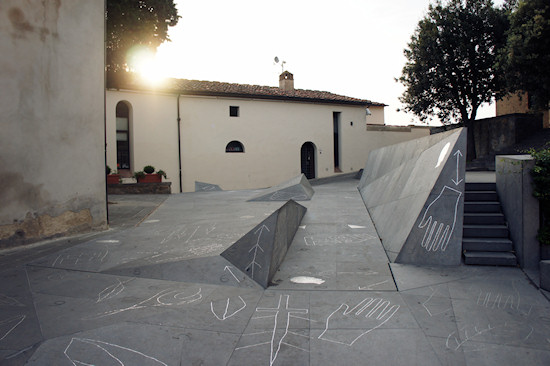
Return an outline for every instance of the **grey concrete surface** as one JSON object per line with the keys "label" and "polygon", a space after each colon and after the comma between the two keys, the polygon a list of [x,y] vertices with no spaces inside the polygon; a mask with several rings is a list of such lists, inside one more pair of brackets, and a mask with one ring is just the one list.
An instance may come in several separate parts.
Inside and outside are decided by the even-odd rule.
{"label": "grey concrete surface", "polygon": [[[284,202],[247,202],[257,191],[200,192],[172,195],[136,224],[118,226],[107,232],[34,246],[0,253],[0,365],[269,365],[548,365],[550,361],[550,304],[519,268],[473,267],[432,267],[390,263],[357,188],[358,180],[350,179],[317,186],[315,197],[302,203],[307,209],[285,258],[273,278],[273,285],[264,289],[219,255],[282,206]],[[135,211],[126,208],[116,220],[134,222]]]}

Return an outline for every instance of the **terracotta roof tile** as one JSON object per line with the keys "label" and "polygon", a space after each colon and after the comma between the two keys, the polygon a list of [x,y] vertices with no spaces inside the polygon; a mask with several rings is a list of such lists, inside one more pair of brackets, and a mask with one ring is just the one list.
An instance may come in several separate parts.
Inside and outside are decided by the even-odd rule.
{"label": "terracotta roof tile", "polygon": [[[385,104],[336,94],[324,91],[297,89],[286,91],[278,87],[230,83],[211,81],[205,81],[182,79],[169,79],[162,87],[155,90],[186,95],[220,96],[265,99],[284,100],[317,103],[344,104],[370,106],[386,106]],[[145,90],[150,88],[132,83],[132,85],[124,88]]]}

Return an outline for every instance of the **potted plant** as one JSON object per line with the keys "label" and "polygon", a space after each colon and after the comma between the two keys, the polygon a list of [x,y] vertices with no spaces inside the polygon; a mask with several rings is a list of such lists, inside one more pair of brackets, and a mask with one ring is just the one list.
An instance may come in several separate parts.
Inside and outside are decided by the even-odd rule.
{"label": "potted plant", "polygon": [[120,174],[118,174],[116,170],[114,171],[112,171],[110,167],[107,164],[106,169],[107,184],[119,184],[120,182]]}
{"label": "potted plant", "polygon": [[162,182],[162,177],[167,178],[166,173],[162,170],[158,170],[156,173],[154,166],[148,165],[143,168],[143,171],[138,171],[134,173],[134,177],[135,177],[138,183],[158,183]]}

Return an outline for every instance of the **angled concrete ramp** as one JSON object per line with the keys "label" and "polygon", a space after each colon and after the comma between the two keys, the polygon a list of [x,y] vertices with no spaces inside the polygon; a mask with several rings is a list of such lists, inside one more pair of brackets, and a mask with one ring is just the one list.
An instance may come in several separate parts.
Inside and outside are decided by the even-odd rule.
{"label": "angled concrete ramp", "polygon": [[307,209],[293,201],[291,199],[280,208],[255,227],[222,253],[221,256],[228,260],[232,264],[264,288],[268,288],[269,284],[283,260],[292,241],[302,219]]}
{"label": "angled concrete ramp", "polygon": [[364,202],[375,225],[389,259],[393,262],[402,263],[436,265],[459,265],[461,261],[465,174],[466,129],[458,129],[378,149],[370,153],[358,187]]}
{"label": "angled concrete ramp", "polygon": [[314,193],[313,189],[305,175],[302,174],[293,178],[276,186],[270,188],[263,191],[258,195],[248,200],[249,201],[289,201],[287,200],[299,201],[310,200]]}
{"label": "angled concrete ramp", "polygon": [[214,191],[222,191],[221,187],[219,185],[207,183],[203,182],[195,181],[195,192]]}

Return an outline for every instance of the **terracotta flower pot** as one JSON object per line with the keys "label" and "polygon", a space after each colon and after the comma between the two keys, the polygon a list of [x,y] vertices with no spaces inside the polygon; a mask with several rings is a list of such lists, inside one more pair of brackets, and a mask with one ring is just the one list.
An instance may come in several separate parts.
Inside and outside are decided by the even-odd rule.
{"label": "terracotta flower pot", "polygon": [[119,184],[120,180],[120,174],[111,174],[107,175],[107,184]]}
{"label": "terracotta flower pot", "polygon": [[137,178],[138,183],[160,183],[162,180],[162,176],[158,174],[152,173],[154,174],[145,174],[144,176],[140,177]]}

